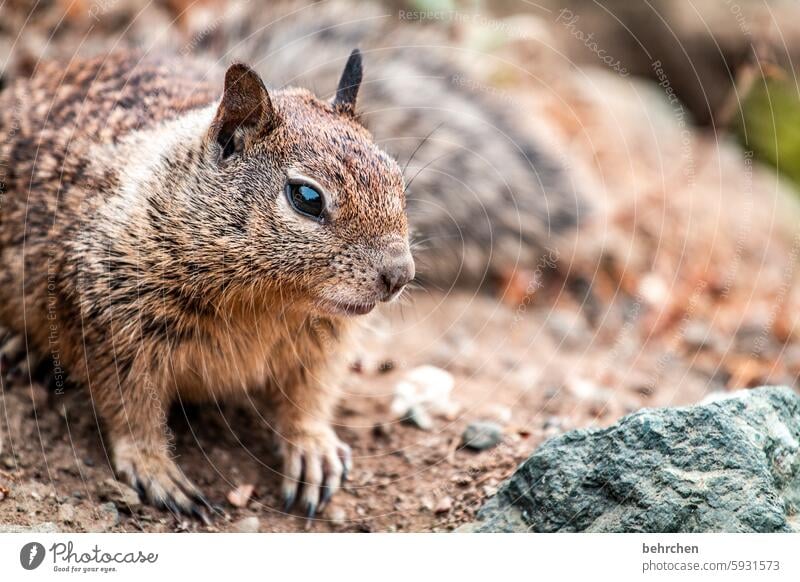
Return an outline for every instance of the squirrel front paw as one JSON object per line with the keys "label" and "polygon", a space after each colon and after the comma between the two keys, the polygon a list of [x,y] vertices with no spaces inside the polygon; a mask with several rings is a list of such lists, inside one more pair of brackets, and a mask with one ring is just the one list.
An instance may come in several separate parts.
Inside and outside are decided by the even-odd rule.
{"label": "squirrel front paw", "polygon": [[[323,509],[336,491],[341,487],[352,467],[352,457],[350,447],[339,439],[329,426],[312,430],[296,432],[291,435],[280,435],[279,449],[283,459],[283,472],[282,495],[285,511],[289,511],[297,503],[305,512],[306,516],[310,519]],[[298,500],[298,493],[302,492]]]}
{"label": "squirrel front paw", "polygon": [[127,439],[114,445],[114,465],[118,478],[135,489],[142,500],[160,509],[165,509],[177,516],[184,515],[197,518],[207,525],[211,523],[210,515],[215,512],[197,487],[187,478],[175,462],[165,452],[138,447]]}

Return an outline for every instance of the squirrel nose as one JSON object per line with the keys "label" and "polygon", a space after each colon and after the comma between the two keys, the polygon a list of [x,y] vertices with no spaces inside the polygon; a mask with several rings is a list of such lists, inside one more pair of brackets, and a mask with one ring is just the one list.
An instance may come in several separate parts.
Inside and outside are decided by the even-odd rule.
{"label": "squirrel nose", "polygon": [[383,270],[380,275],[380,279],[386,293],[386,300],[393,298],[401,289],[415,277],[415,269],[413,261],[409,260],[390,265]]}

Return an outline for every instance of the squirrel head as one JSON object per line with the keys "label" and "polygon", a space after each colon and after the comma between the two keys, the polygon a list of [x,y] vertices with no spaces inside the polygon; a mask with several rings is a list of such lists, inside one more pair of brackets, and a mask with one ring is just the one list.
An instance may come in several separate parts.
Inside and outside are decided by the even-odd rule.
{"label": "squirrel head", "polygon": [[201,177],[205,194],[195,210],[203,216],[204,231],[214,234],[218,252],[227,255],[227,265],[238,255],[232,277],[248,278],[277,293],[287,302],[328,315],[350,315],[368,313],[378,302],[393,300],[414,276],[414,264],[409,247],[403,176],[396,162],[373,142],[371,134],[360,124],[354,108],[362,74],[360,53],[357,49],[350,55],[334,99],[327,103],[302,89],[267,90],[258,74],[244,64],[234,64],[227,70],[223,95],[204,138]]}

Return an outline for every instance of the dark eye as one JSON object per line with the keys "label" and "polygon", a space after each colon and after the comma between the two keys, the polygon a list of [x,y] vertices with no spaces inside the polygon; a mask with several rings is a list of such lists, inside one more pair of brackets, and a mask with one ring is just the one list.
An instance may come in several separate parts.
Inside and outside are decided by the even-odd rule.
{"label": "dark eye", "polygon": [[287,183],[286,190],[288,199],[293,208],[299,213],[316,219],[320,219],[324,210],[324,200],[322,195],[316,188],[304,183]]}

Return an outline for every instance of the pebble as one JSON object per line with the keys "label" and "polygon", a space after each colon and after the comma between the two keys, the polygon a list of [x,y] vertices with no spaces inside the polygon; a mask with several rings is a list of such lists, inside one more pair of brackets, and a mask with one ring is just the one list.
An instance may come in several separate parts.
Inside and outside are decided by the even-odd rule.
{"label": "pebble", "polygon": [[97,491],[100,499],[110,501],[120,510],[132,513],[141,508],[142,503],[137,492],[128,486],[114,479],[109,478],[102,482],[98,487]]}
{"label": "pebble", "polygon": [[687,324],[684,331],[683,341],[687,348],[694,351],[709,350],[719,350],[723,348],[721,341],[711,328],[703,323],[694,321]]}
{"label": "pebble", "polygon": [[395,417],[409,420],[421,427],[433,424],[426,417],[433,415],[452,416],[458,408],[450,401],[450,395],[455,383],[454,377],[449,372],[434,366],[427,365],[415,368],[404,374],[394,387],[394,396],[391,405],[391,411]]}
{"label": "pebble", "polygon": [[340,507],[332,507],[329,511],[329,517],[331,521],[334,525],[343,525],[346,520],[346,513],[344,509]]}
{"label": "pebble", "polygon": [[391,432],[391,424],[383,422],[380,422],[375,424],[372,428],[372,436],[377,439],[386,439],[390,438]]}
{"label": "pebble", "polygon": [[69,504],[63,504],[59,506],[58,515],[58,520],[63,523],[70,524],[74,522],[75,518],[75,507]]}
{"label": "pebble", "polygon": [[494,422],[482,421],[477,421],[469,424],[464,431],[462,435],[462,442],[463,446],[479,451],[488,449],[497,445],[502,440],[503,434],[503,428]]}
{"label": "pebble", "polygon": [[434,425],[432,417],[428,413],[422,406],[415,405],[410,408],[402,419],[403,423],[411,425],[426,431],[432,430]]}
{"label": "pebble", "polygon": [[650,272],[641,277],[638,288],[638,292],[645,302],[651,305],[663,305],[669,298],[670,290],[667,284],[660,275]]}
{"label": "pebble", "polygon": [[243,484],[230,491],[227,495],[228,502],[235,507],[240,508],[245,507],[253,494],[254,490],[254,486],[251,484]]}
{"label": "pebble", "polygon": [[31,398],[31,402],[36,410],[41,410],[46,407],[49,399],[49,393],[47,389],[38,382],[30,383],[29,390],[29,394]]}
{"label": "pebble", "polygon": [[118,509],[113,502],[108,502],[103,504],[99,508],[99,513],[98,520],[102,525],[101,529],[108,530],[120,524],[120,517]]}
{"label": "pebble", "polygon": [[253,516],[251,517],[246,517],[234,523],[234,526],[237,532],[242,533],[258,533],[260,530],[260,521],[258,517]]}
{"label": "pebble", "polygon": [[453,500],[448,496],[444,496],[438,500],[433,511],[437,514],[449,512],[452,507]]}
{"label": "pebble", "polygon": [[588,342],[592,340],[592,333],[581,314],[562,310],[549,313],[546,321],[547,329],[557,344],[569,348],[575,348],[584,347]]}

